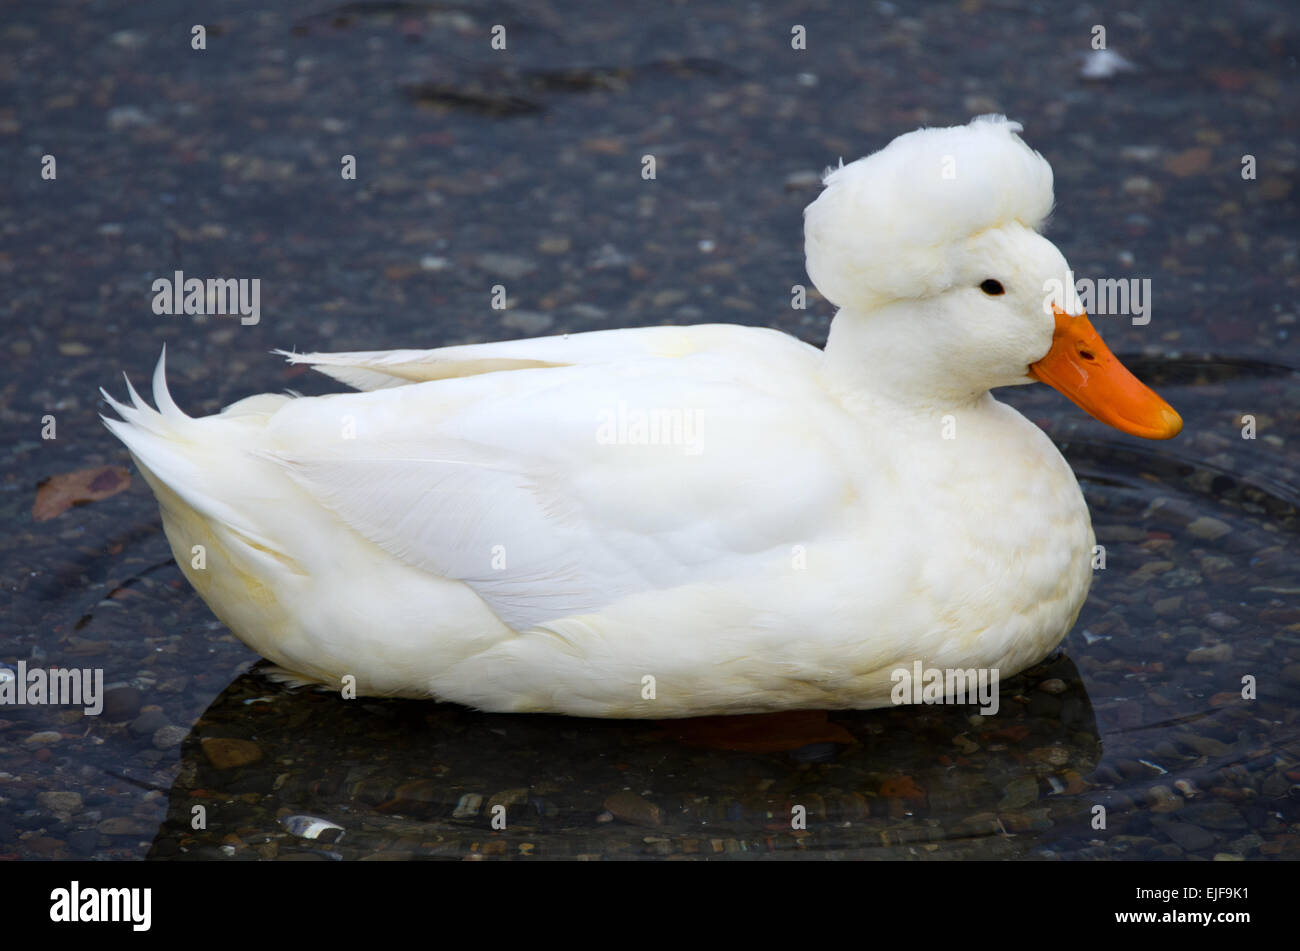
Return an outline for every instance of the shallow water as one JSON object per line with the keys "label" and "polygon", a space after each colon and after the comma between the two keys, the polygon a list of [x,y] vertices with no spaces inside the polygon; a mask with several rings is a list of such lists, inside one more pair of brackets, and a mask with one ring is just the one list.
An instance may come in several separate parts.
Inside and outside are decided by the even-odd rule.
{"label": "shallow water", "polygon": [[[1177,3],[1109,23],[1111,44],[1139,67],[1101,82],[1078,77],[1091,23],[1085,11],[1054,19],[1030,5],[832,13],[830,3],[781,12],[649,5],[630,16],[585,3],[507,18],[510,54],[493,54],[482,37],[494,18],[472,5],[232,6],[199,55],[154,11],[34,10],[5,24],[3,69],[18,93],[3,146],[36,168],[45,151],[58,155],[59,179],[1,182],[4,346],[13,369],[0,395],[7,536],[0,543],[9,601],[0,630],[0,663],[103,668],[114,706],[98,718],[53,706],[0,708],[0,857],[299,859],[531,857],[1205,858],[1294,859],[1300,852],[1300,572],[1296,572],[1300,369],[1295,347],[1296,14],[1250,4],[1218,19]],[[790,285],[805,282],[798,225],[818,170],[920,124],[949,124],[1005,109],[1055,166],[1058,208],[1051,233],[1080,276],[1151,279],[1151,323],[1096,318],[1112,349],[1184,414],[1186,431],[1172,443],[1146,443],[1103,428],[1044,386],[1001,394],[1053,436],[1080,477],[1106,557],[1078,623],[1054,656],[1003,686],[999,714],[981,719],[971,707],[917,707],[737,724],[603,721],[479,714],[446,704],[358,700],[273,685],[190,589],[171,560],[152,497],[137,475],[128,491],[35,524],[30,507],[41,478],[128,459],[97,419],[96,389],[125,369],[140,383],[166,341],[175,397],[192,414],[268,389],[329,392],[330,382],[287,368],[265,351],[427,346],[640,324],[722,321],[775,325],[819,344],[831,312],[822,301],[792,311]],[[261,321],[156,317],[149,308],[151,279],[174,271],[263,278]],[[488,307],[488,288],[504,281],[518,304],[504,315]],[[358,181],[338,178],[342,153],[358,155]],[[808,26],[809,51],[789,49],[793,22]],[[1258,157],[1258,180],[1239,177],[1242,153]],[[658,179],[641,180],[641,155],[658,157]],[[40,439],[44,415],[57,417],[58,439]]]}

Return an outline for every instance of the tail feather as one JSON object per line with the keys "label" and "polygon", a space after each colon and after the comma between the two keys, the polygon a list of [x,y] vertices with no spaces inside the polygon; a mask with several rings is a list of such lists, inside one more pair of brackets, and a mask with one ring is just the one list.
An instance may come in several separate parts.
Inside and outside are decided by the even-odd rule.
{"label": "tail feather", "polygon": [[181,411],[170,395],[165,378],[165,369],[166,349],[164,344],[158,361],[156,365],[152,381],[154,399],[160,413],[165,419],[171,419],[175,421],[191,419]]}
{"label": "tail feather", "polygon": [[248,452],[248,448],[232,445],[220,427],[224,425],[240,426],[247,416],[224,419],[220,416],[194,419],[183,412],[170,395],[165,378],[165,347],[153,374],[153,395],[158,408],[150,407],[127,379],[128,392],[132,405],[128,406],[101,389],[101,394],[120,419],[100,415],[106,426],[127,447],[164,508],[173,494],[185,505],[203,517],[234,529],[270,549],[277,547],[242,514],[223,499],[226,474],[231,471],[232,456]]}
{"label": "tail feather", "polygon": [[180,435],[176,424],[190,421],[190,417],[182,412],[171,397],[166,385],[165,374],[165,344],[153,375],[154,396],[159,408],[155,410],[146,403],[125,373],[124,378],[132,406],[127,406],[117,400],[101,386],[100,393],[122,420],[114,420],[101,414],[101,418],[111,431],[130,446],[127,436],[133,426],[157,436],[174,438]]}

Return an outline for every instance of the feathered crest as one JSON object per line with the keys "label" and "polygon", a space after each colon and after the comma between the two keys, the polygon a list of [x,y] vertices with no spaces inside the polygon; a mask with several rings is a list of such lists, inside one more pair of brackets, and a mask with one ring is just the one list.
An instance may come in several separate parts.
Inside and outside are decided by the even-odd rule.
{"label": "feathered crest", "polygon": [[1053,174],[1048,162],[1019,138],[1022,126],[999,115],[984,115],[965,126],[920,129],[900,136],[874,154],[827,172],[824,191],[805,210],[805,244],[808,273],[820,292],[837,306],[868,310],[894,300],[929,297],[951,287],[966,238],[1014,222],[1038,231],[1053,207]]}

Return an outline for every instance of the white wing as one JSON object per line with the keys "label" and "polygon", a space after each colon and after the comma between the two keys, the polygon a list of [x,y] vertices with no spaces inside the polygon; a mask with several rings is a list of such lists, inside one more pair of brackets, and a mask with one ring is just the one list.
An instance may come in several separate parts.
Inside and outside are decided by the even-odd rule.
{"label": "white wing", "polygon": [[435,349],[301,354],[279,351],[290,363],[304,363],[354,388],[367,391],[413,383],[461,377],[506,370],[623,364],[649,358],[678,358],[702,352],[748,352],[755,355],[782,356],[796,351],[819,352],[779,331],[728,324],[683,326],[666,326],[607,330],[575,334],[456,346]]}
{"label": "white wing", "polygon": [[[819,351],[773,332],[727,326],[728,353],[703,346],[699,328],[652,328],[678,334],[674,344],[697,343],[679,356],[653,355],[671,341],[668,333],[627,332],[641,339],[595,341],[598,334],[433,351],[386,364],[367,353],[356,364],[441,373],[434,381],[288,403],[270,419],[270,452],[308,493],[358,532],[407,564],[469,584],[504,621],[519,631],[555,619],[592,612],[631,594],[754,572],[757,562],[789,564],[791,548],[833,524],[847,488],[835,433],[816,430],[813,421],[838,418],[807,380],[815,378],[804,361],[820,358]],[[449,372],[458,363],[484,367],[506,359],[532,362],[528,370]],[[562,348],[571,350],[568,362],[555,359]]]}

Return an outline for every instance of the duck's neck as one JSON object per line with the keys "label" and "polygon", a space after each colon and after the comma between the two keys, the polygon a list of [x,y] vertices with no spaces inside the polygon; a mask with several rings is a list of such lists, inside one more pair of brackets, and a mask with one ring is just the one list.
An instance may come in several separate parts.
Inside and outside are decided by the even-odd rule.
{"label": "duck's neck", "polygon": [[987,393],[987,389],[952,372],[951,355],[946,353],[937,315],[926,303],[911,302],[890,305],[865,313],[842,308],[833,319],[825,349],[825,376],[827,387],[846,403],[876,410],[883,408],[909,415],[932,415],[972,406]]}

